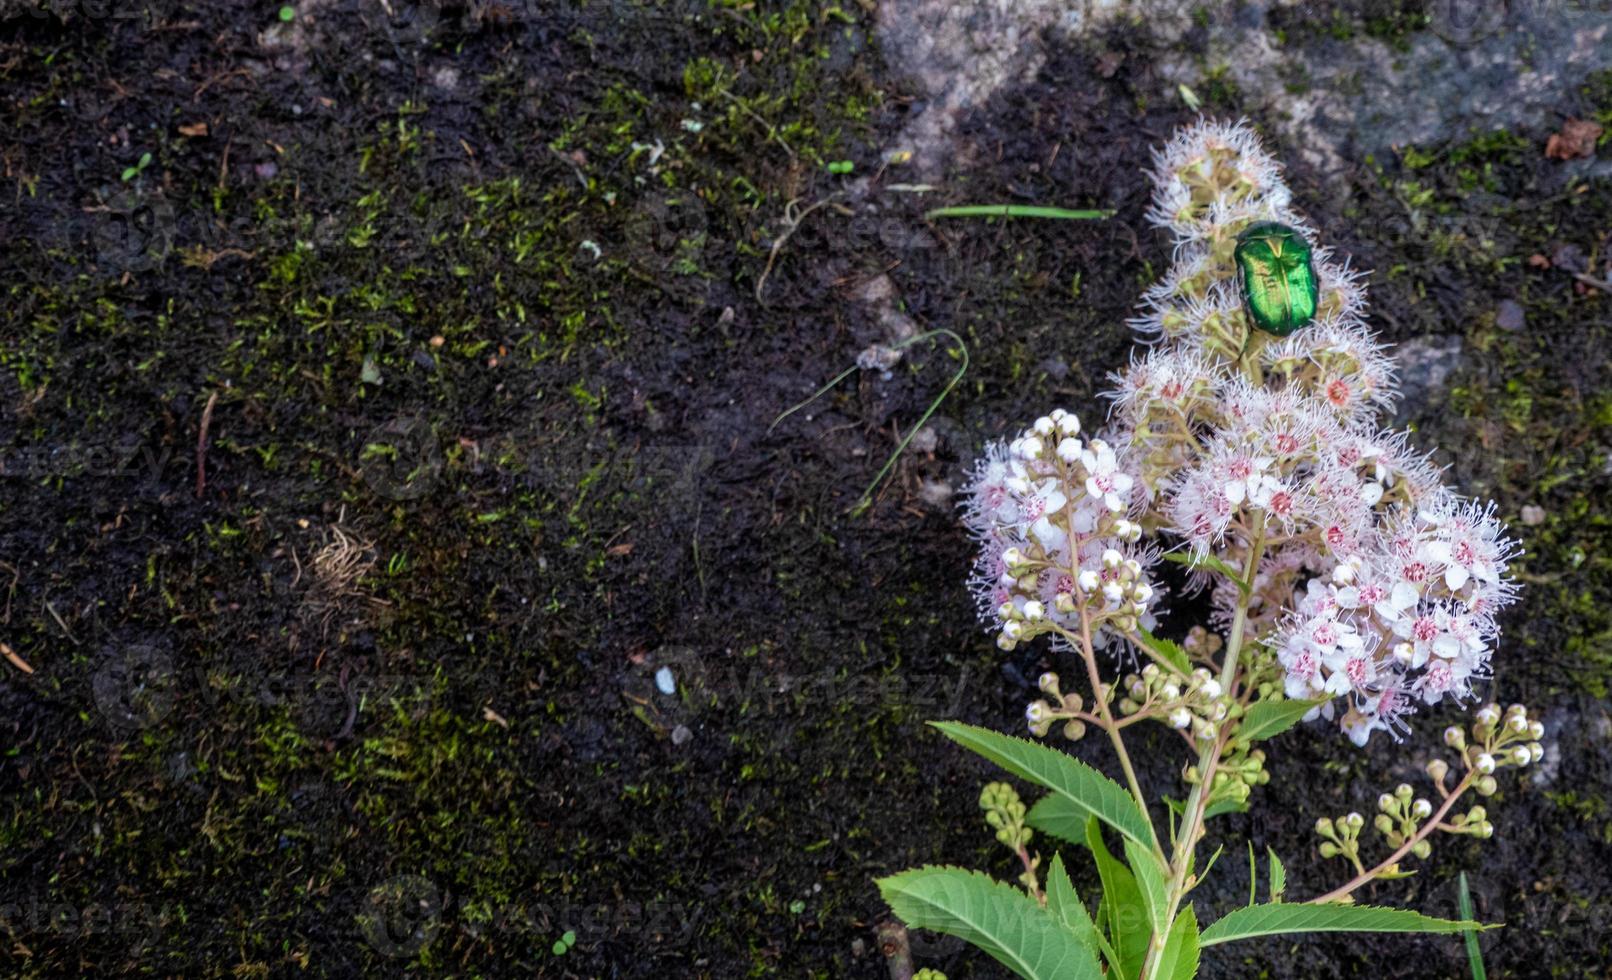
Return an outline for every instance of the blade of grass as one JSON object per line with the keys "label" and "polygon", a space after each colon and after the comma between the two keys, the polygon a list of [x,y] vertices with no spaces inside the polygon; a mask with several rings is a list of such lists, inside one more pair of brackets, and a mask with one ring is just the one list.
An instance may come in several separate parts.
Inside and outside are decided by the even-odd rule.
{"label": "blade of grass", "polygon": [[[1464,934],[1464,941],[1473,980],[1486,980],[1486,971],[1477,939],[1476,930],[1467,930]],[[1466,872],[1461,872],[1459,879],[1458,906],[1460,918],[1467,921],[1474,921],[1473,908]]]}
{"label": "blade of grass", "polygon": [[937,208],[924,213],[925,220],[952,217],[1024,217],[1069,220],[1089,220],[1106,219],[1114,214],[1114,210],[1073,210],[1054,207],[1004,204],[1000,205],[968,205]]}
{"label": "blade of grass", "polygon": [[[892,345],[891,350],[900,350],[913,344],[938,336],[948,337],[956,343],[962,361],[956,373],[931,403],[916,423],[902,439],[851,511],[851,516],[859,516],[871,506],[873,493],[888,474],[906,447],[965,375],[970,363],[967,347],[963,339],[950,330],[940,329],[919,334]],[[767,429],[768,433],[787,417],[819,399],[848,377],[860,370],[853,364],[807,398],[778,415]]]}
{"label": "blade of grass", "polygon": [[961,363],[957,371],[899,443],[873,480],[865,490],[859,502],[850,512],[851,517],[861,516],[871,506],[874,492],[893,468],[897,460],[907,446],[964,376],[969,366],[969,355],[965,342],[951,330],[939,329],[924,333],[897,344],[892,348],[898,350],[924,339],[939,336],[948,337],[956,343],[961,357]]}

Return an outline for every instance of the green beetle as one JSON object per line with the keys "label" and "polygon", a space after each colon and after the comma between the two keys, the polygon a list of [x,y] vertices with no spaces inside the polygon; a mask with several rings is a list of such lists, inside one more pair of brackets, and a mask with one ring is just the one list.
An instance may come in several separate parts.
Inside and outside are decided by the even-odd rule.
{"label": "green beetle", "polygon": [[1311,246],[1297,230],[1277,222],[1259,222],[1248,227],[1238,236],[1234,254],[1243,282],[1247,312],[1257,329],[1279,337],[1287,337],[1310,322],[1317,312],[1318,286],[1313,263]]}

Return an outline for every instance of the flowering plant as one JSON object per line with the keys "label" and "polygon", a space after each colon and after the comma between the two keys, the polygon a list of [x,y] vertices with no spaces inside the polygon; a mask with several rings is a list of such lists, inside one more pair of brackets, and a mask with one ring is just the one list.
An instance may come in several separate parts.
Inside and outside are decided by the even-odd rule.
{"label": "flowering plant", "polygon": [[[1468,931],[1477,924],[1353,904],[1352,895],[1369,881],[1406,876],[1405,861],[1428,856],[1435,833],[1490,837],[1489,814],[1466,794],[1493,795],[1496,770],[1538,761],[1543,728],[1523,707],[1486,704],[1443,736],[1454,760],[1428,763],[1429,794],[1405,784],[1380,797],[1373,825],[1388,853],[1368,864],[1360,813],[1318,819],[1319,855],[1347,862],[1352,878],[1308,902],[1286,901],[1284,865],[1269,854],[1268,901],[1232,911],[1200,931],[1190,893],[1208,871],[1195,860],[1209,818],[1246,808],[1252,788],[1269,780],[1260,743],[1306,720],[1324,720],[1360,746],[1377,733],[1400,740],[1418,707],[1474,700],[1499,632],[1496,615],[1517,593],[1506,567],[1518,551],[1488,506],[1463,499],[1441,484],[1439,470],[1376,420],[1394,398],[1393,365],[1365,325],[1362,278],[1313,242],[1317,233],[1295,212],[1278,168],[1245,124],[1197,123],[1156,154],[1151,220],[1175,235],[1175,261],[1133,322],[1148,346],[1114,381],[1108,424],[1092,437],[1073,413],[1053,410],[1011,440],[989,446],[968,490],[965,519],[981,548],[971,584],[1002,649],[1044,638],[1081,665],[1086,695],[1047,672],[1025,716],[1032,735],[1076,739],[1100,729],[1116,755],[1123,785],[1048,745],[953,722],[936,725],[945,735],[1051,793],[1027,810],[1010,785],[991,783],[980,798],[989,823],[1022,864],[1021,890],[959,868],[919,868],[879,881],[887,902],[910,925],[961,935],[1025,976],[1194,977],[1201,947],[1274,933],[1311,931]],[[1123,731],[1147,720],[1178,730],[1185,746],[1186,801],[1151,806],[1134,772]],[[1089,848],[1104,889],[1094,915],[1076,895],[1058,854],[1045,870],[1029,846],[1035,831]],[[1184,594],[1205,593],[1210,616],[1176,643],[1153,634],[1168,587],[1158,574],[1164,561],[1183,565]],[[1105,681],[1107,662],[1143,666]],[[1109,852],[1104,831],[1118,834],[1124,859]],[[1170,834],[1157,834],[1155,813],[1168,813]]]}

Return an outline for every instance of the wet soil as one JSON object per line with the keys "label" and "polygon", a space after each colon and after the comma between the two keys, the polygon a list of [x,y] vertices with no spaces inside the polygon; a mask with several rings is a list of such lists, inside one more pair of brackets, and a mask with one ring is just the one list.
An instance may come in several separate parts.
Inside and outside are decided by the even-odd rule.
{"label": "wet soil", "polygon": [[[991,771],[924,728],[930,718],[1015,728],[1047,653],[1000,654],[978,627],[964,587],[970,552],[948,496],[981,444],[1058,403],[1097,417],[1105,378],[1133,348],[1123,320],[1168,260],[1168,244],[1145,225],[1147,150],[1191,117],[1146,34],[1115,28],[1079,42],[1049,35],[1036,73],[957,113],[937,178],[886,156],[924,100],[882,57],[871,3],[472,3],[439,7],[323,0],[288,6],[160,0],[112,10],[90,1],[47,13],[0,4],[0,638],[13,655],[0,669],[0,962],[11,975],[885,976],[874,877],[923,862],[957,863],[1013,876],[974,804]],[[1559,117],[1351,160],[1344,178],[1292,168],[1296,198],[1334,245],[1371,273],[1376,327],[1409,350],[1414,395],[1401,414],[1468,492],[1492,497],[1524,539],[1526,593],[1496,659],[1498,696],[1533,706],[1549,725],[1547,764],[1494,798],[1495,839],[1442,845],[1415,879],[1379,887],[1368,898],[1451,915],[1457,871],[1471,875],[1491,976],[1604,977],[1611,958],[1612,773],[1608,335],[1612,299],[1571,276],[1606,277],[1612,184],[1542,153]],[[1446,718],[1428,716],[1409,743],[1358,750],[1318,732],[1290,732],[1271,750],[1273,782],[1220,832],[1284,856],[1295,896],[1333,886],[1307,830],[1317,816],[1361,809],[1424,763]],[[1206,977],[1464,976],[1457,940],[1317,937],[1212,950]],[[772,425],[870,347],[943,328],[967,344],[968,372],[865,510],[863,488],[961,363],[951,338],[927,339]],[[935,205],[988,202],[1114,208],[1107,222],[924,221]],[[1204,919],[1247,900],[1247,869],[1229,852],[1197,897]],[[1001,972],[950,940],[918,935],[918,960],[960,978]],[[1560,95],[1561,114],[1612,118],[1612,80],[1592,77]],[[1181,759],[1168,740],[1143,738],[1143,782],[1172,793]],[[1215,115],[1260,114],[1230,85],[1198,92]]]}

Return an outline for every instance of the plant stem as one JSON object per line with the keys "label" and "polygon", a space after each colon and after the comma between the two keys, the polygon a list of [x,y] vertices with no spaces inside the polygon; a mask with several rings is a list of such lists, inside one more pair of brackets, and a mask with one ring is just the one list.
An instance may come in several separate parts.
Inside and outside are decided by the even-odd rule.
{"label": "plant stem", "polygon": [[[1183,811],[1185,818],[1177,837],[1170,865],[1171,875],[1167,913],[1163,921],[1172,925],[1187,888],[1186,881],[1197,841],[1203,830],[1203,822],[1216,765],[1235,723],[1227,723],[1212,742],[1201,750],[1198,763],[1199,779],[1190,792]],[[1232,696],[1238,661],[1244,641],[1252,590],[1240,591],[1236,610],[1219,679],[1223,692]],[[1243,580],[1251,584],[1263,553],[1266,527],[1264,512],[1260,510],[1244,571]],[[1142,974],[1143,980],[1157,980],[1166,936],[1155,934],[1152,938]]]}
{"label": "plant stem", "polygon": [[1368,871],[1362,871],[1347,883],[1319,897],[1309,900],[1307,904],[1323,904],[1340,900],[1370,881],[1404,858],[1416,844],[1439,829],[1443,819],[1461,795],[1476,781],[1477,775],[1474,770],[1469,770],[1462,780],[1446,798],[1443,803],[1423,824],[1420,830],[1387,858]]}
{"label": "plant stem", "polygon": [[[1104,696],[1097,666],[1091,631],[1089,610],[1084,598],[1080,605],[1081,627],[1080,647],[1093,693],[1093,698],[1101,720],[1101,726],[1109,738],[1117,754],[1129,788],[1144,815],[1148,814],[1146,799],[1142,792],[1120,732]],[[1162,846],[1155,842],[1155,848],[1161,859],[1163,855]]]}

